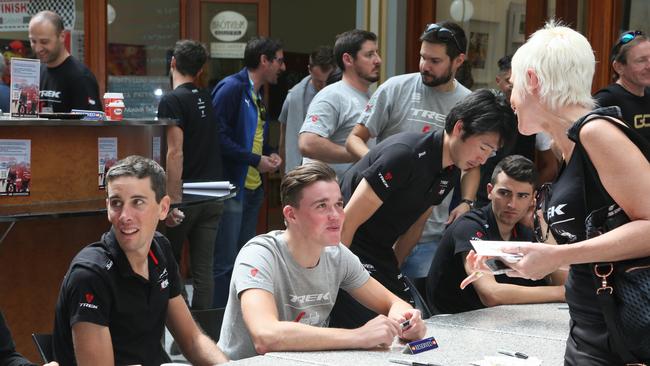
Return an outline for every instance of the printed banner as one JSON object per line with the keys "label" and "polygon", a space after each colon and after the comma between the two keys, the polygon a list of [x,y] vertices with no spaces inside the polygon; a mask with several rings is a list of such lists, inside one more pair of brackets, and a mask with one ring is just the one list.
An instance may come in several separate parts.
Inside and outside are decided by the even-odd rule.
{"label": "printed banner", "polygon": [[0,196],[20,195],[24,196],[29,195],[31,179],[31,140],[5,139],[0,139]]}
{"label": "printed banner", "polygon": [[12,117],[37,117],[38,113],[40,76],[40,61],[37,59],[28,59],[13,57],[11,60],[10,111]]}
{"label": "printed banner", "polygon": [[106,178],[106,174],[110,168],[112,166],[117,162],[117,158],[118,140],[116,137],[99,137],[98,140],[98,185],[100,189],[105,189]]}

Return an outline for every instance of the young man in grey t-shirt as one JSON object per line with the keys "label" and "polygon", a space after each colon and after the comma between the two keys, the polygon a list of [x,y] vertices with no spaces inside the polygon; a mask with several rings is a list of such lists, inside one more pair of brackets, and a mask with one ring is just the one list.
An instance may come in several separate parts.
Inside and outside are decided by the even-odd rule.
{"label": "young man in grey t-shirt", "polygon": [[[419,312],[390,292],[366,272],[358,258],[340,243],[341,228],[344,217],[343,200],[334,171],[323,162],[312,162],[296,168],[285,176],[281,184],[281,197],[285,222],[288,228],[284,231],[275,231],[253,238],[240,251],[236,261],[219,342],[221,349],[233,360],[250,357],[272,351],[294,351],[386,347],[391,344],[395,335],[410,341],[424,336],[426,329]],[[365,306],[381,314],[358,329],[343,329],[327,328],[330,312],[335,302],[339,288],[344,289]],[[408,328],[403,329],[399,324],[410,319]]]}
{"label": "young man in grey t-shirt", "polygon": [[369,98],[368,87],[378,80],[381,60],[377,52],[378,47],[376,34],[361,30],[352,30],[338,36],[334,48],[336,62],[343,72],[342,80],[325,88],[315,96],[310,105],[299,135],[298,145],[301,153],[305,157],[304,161],[315,160],[326,162],[336,171],[340,178],[354,160],[345,147],[345,140],[358,120]]}

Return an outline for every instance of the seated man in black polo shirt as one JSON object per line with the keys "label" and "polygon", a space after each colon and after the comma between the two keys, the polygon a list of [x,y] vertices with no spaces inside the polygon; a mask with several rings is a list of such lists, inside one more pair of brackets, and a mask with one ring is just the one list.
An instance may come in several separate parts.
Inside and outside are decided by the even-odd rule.
{"label": "seated man in black polo shirt", "polygon": [[559,272],[553,279],[557,284],[550,286],[549,279],[535,281],[519,278],[509,277],[505,274],[495,275],[486,273],[463,290],[460,284],[466,277],[474,272],[466,258],[472,247],[470,240],[533,241],[533,231],[520,223],[527,215],[531,215],[531,209],[534,204],[533,194],[537,176],[534,165],[530,160],[520,155],[511,155],[503,159],[494,169],[491,180],[487,185],[488,198],[492,202],[484,207],[472,210],[458,219],[445,231],[435,256],[426,282],[427,294],[427,301],[432,308],[443,313],[456,313],[505,304],[556,302],[565,302],[564,294],[563,277]]}
{"label": "seated man in black polo shirt", "polygon": [[107,204],[108,218],[112,225],[111,230],[103,235],[101,241],[89,245],[75,256],[63,281],[56,307],[53,347],[56,360],[63,365],[107,365],[122,364],[161,365],[164,353],[161,343],[165,323],[170,330],[184,354],[192,364],[217,364],[228,360],[210,338],[203,334],[194,321],[180,293],[180,278],[170,245],[166,238],[155,231],[159,221],[165,219],[169,211],[170,199],[166,194],[166,179],[164,170],[152,160],[136,156],[131,156],[118,162],[107,173]]}
{"label": "seated man in black polo shirt", "polygon": [[[484,89],[473,92],[453,107],[446,118],[445,129],[426,134],[405,132],[391,136],[373,148],[343,176],[341,188],[347,203],[345,209],[346,219],[343,225],[342,240],[360,259],[372,276],[399,297],[413,304],[412,297],[399,268],[401,262],[409,253],[420,237],[423,226],[434,205],[438,205],[452,189],[462,171],[480,166],[500,147],[512,140],[515,132],[513,111],[503,97]],[[347,328],[358,327],[377,315],[341,291],[332,315],[330,325]]]}

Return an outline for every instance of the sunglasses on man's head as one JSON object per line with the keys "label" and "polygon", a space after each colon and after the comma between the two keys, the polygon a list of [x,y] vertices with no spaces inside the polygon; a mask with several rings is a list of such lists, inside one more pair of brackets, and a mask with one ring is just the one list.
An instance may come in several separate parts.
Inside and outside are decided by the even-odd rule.
{"label": "sunglasses on man's head", "polygon": [[447,43],[452,39],[457,48],[461,53],[465,53],[465,51],[456,37],[453,31],[447,28],[441,26],[437,24],[433,23],[434,24],[428,24],[425,29],[424,34],[434,32],[437,39]]}
{"label": "sunglasses on man's head", "polygon": [[638,36],[643,35],[645,35],[643,31],[633,30],[626,32],[621,35],[616,45],[613,47],[612,52],[612,58],[615,58],[619,51],[622,46],[628,43],[634,39]]}
{"label": "sunglasses on man's head", "polygon": [[552,183],[546,183],[538,188],[535,196],[536,204],[535,211],[533,214],[533,219],[534,231],[535,237],[538,242],[542,243],[547,241],[550,230],[550,226],[547,222],[547,227],[544,233],[542,228],[540,220],[538,216],[537,212],[541,210],[542,215],[544,215],[547,207],[547,203],[551,196],[552,192]]}

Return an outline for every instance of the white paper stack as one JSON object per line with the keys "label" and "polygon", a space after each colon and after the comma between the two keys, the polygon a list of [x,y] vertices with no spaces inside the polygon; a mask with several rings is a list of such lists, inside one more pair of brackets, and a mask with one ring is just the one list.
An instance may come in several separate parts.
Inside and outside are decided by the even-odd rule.
{"label": "white paper stack", "polygon": [[228,181],[213,181],[209,182],[191,182],[183,183],[183,194],[189,194],[200,195],[218,197],[225,196],[229,194],[231,190],[236,187]]}

